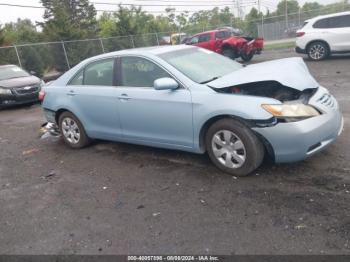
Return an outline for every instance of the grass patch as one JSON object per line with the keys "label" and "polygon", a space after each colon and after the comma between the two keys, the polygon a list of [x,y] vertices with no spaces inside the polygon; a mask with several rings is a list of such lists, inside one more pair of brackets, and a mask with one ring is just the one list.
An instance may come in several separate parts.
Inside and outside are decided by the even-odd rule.
{"label": "grass patch", "polygon": [[265,50],[283,49],[295,48],[293,47],[295,47],[295,43],[294,41],[292,42],[279,43],[271,44],[266,44],[264,47]]}

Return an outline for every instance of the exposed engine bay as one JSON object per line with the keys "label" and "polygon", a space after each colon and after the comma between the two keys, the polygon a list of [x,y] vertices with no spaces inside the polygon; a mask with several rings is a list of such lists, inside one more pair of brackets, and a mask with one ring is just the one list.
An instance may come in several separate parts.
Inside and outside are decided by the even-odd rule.
{"label": "exposed engine bay", "polygon": [[223,93],[230,93],[240,95],[244,95],[264,97],[273,98],[282,102],[282,103],[290,101],[294,101],[298,100],[305,104],[306,104],[312,95],[316,92],[317,88],[311,88],[300,91],[283,85],[277,81],[262,81],[258,82],[255,82],[237,85],[238,86],[232,86],[225,88],[213,88],[216,92]]}

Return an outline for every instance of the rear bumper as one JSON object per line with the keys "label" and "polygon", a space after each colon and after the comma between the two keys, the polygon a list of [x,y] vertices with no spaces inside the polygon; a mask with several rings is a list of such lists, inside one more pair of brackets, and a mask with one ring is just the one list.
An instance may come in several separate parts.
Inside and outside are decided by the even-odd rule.
{"label": "rear bumper", "polygon": [[306,54],[306,50],[301,48],[297,46],[298,47],[295,47],[296,54],[297,53]]}
{"label": "rear bumper", "polygon": [[0,95],[0,106],[3,107],[19,105],[37,102],[39,101],[38,96],[38,92],[36,92],[32,93],[23,95],[13,95],[15,94],[7,95]]}

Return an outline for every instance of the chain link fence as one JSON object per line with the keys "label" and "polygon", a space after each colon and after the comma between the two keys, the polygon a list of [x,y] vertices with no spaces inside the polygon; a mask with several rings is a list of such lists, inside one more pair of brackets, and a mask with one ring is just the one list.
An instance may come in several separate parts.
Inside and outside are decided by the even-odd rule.
{"label": "chain link fence", "polygon": [[258,36],[263,37],[266,41],[279,40],[288,38],[292,38],[296,37],[296,31],[302,27],[304,23],[304,21],[315,17],[321,15],[325,15],[350,10],[349,5],[343,4],[336,7],[324,8],[303,12],[300,8],[299,12],[291,13],[286,16],[285,15],[269,17],[264,19],[263,17],[259,20],[255,21],[258,31]]}
{"label": "chain link fence", "polygon": [[[178,29],[176,32],[162,32],[137,35],[121,36],[105,38],[65,41],[16,45],[5,47],[0,47],[0,64],[15,64],[29,71],[36,72],[37,75],[49,77],[51,75],[59,74],[68,70],[86,58],[94,56],[99,54],[132,48],[162,45],[168,45],[181,42],[186,36],[190,36],[199,32],[214,29],[218,27],[231,26],[241,29],[242,33],[246,29],[243,25],[242,21],[231,21],[231,25],[224,24],[213,27],[205,27],[201,25],[197,27],[193,27],[189,30]],[[348,4],[345,8],[339,10],[329,9],[322,9],[305,12],[300,11],[286,16],[276,16],[254,21],[250,21],[256,32],[253,36],[258,36],[262,37],[267,41],[277,40],[289,38],[294,38],[297,30],[303,25],[304,21],[313,17],[320,15],[343,11],[350,8]]]}
{"label": "chain link fence", "polygon": [[0,47],[0,64],[15,64],[29,71],[34,72],[40,76],[44,75],[57,74],[68,70],[86,58],[101,54],[125,49],[141,47],[153,46],[157,45],[170,44],[170,37],[172,33],[153,33],[151,34],[135,35],[104,38],[90,39],[71,41],[50,42],[30,44],[22,44],[4,47]]}
{"label": "chain link fence", "polygon": [[[0,47],[0,64],[15,64],[23,68],[40,76],[54,74],[58,74],[66,71],[85,59],[94,56],[105,53],[126,49],[151,46],[174,44],[172,36],[177,35],[181,32],[183,37],[176,39],[178,43],[185,37],[199,32],[195,30],[189,32],[185,32],[180,30],[175,32],[167,32],[153,33],[138,35],[120,36],[114,37],[54,42],[39,43],[14,45],[12,46]],[[205,31],[214,28],[204,28]]]}

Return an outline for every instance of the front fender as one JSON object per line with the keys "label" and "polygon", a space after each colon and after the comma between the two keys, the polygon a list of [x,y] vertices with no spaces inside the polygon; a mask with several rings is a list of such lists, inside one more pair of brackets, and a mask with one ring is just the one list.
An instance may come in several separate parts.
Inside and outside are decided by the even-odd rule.
{"label": "front fender", "polygon": [[205,124],[212,119],[221,116],[232,116],[247,120],[267,120],[273,116],[261,107],[262,104],[280,104],[280,101],[270,98],[232,94],[216,93],[211,93],[207,94],[198,92],[199,93],[192,93],[193,105],[194,138],[194,146],[200,153],[200,133]]}

